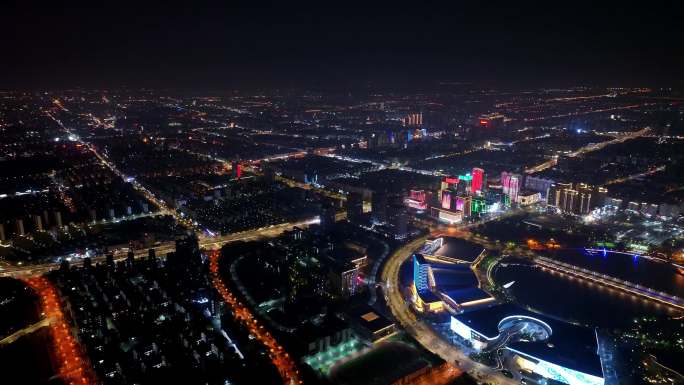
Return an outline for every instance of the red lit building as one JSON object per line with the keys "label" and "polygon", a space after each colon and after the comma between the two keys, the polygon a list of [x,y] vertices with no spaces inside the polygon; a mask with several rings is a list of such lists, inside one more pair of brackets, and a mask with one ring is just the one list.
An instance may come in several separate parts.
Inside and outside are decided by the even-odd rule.
{"label": "red lit building", "polygon": [[481,116],[478,121],[480,127],[491,129],[496,129],[501,128],[503,124],[505,119],[502,114],[495,113]]}
{"label": "red lit building", "polygon": [[424,190],[411,190],[410,193],[410,198],[417,201],[421,202],[425,202],[426,196],[426,195]]}
{"label": "red lit building", "polygon": [[480,168],[473,168],[472,173],[472,181],[471,190],[473,193],[477,193],[481,192],[483,187],[484,181],[484,170]]}
{"label": "red lit building", "polygon": [[419,210],[425,210],[427,207],[426,198],[426,194],[424,190],[411,190],[409,197],[405,199],[405,204],[410,207]]}
{"label": "red lit building", "polygon": [[241,176],[242,169],[241,164],[237,161],[233,161],[232,164],[232,174],[233,178],[239,179]]}

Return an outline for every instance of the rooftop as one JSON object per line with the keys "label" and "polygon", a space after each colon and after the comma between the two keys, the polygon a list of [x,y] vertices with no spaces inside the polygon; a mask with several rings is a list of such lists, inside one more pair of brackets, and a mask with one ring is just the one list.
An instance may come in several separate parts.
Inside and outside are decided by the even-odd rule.
{"label": "rooftop", "polygon": [[453,316],[457,319],[479,333],[491,338],[495,337],[499,334],[498,325],[503,318],[515,315],[520,315],[535,318],[549,325],[552,330],[552,334],[546,341],[532,342],[517,342],[509,343],[508,347],[520,353],[574,370],[599,377],[603,376],[600,358],[597,353],[598,349],[598,344],[595,330],[561,321],[530,311],[512,304],[502,304],[495,306],[489,307]]}
{"label": "rooftop", "polygon": [[488,299],[493,297],[491,295],[481,289],[474,287],[469,287],[469,288],[446,290],[443,290],[443,294],[447,296],[456,303],[461,304],[470,302],[475,301]]}
{"label": "rooftop", "polygon": [[458,259],[469,262],[473,262],[480,254],[484,249],[482,246],[462,239],[450,237],[444,237],[444,243],[442,247],[438,249],[435,255]]}

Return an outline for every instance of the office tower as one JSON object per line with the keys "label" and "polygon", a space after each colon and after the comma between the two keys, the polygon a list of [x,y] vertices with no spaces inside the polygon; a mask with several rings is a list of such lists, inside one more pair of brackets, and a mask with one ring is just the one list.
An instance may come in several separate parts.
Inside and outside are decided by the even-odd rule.
{"label": "office tower", "polygon": [[554,183],[549,187],[549,191],[547,195],[547,205],[556,207],[566,214],[583,215],[589,214],[593,209],[604,205],[606,201],[607,189],[603,187],[597,187],[588,185],[584,183],[578,183],[575,187],[570,183]]}
{"label": "office tower", "polygon": [[522,182],[522,177],[517,174],[506,172],[505,171],[501,173],[501,182],[504,194],[508,197],[511,204],[516,202]]}
{"label": "office tower", "polygon": [[463,212],[463,217],[465,218],[470,217],[471,213],[472,197],[468,196],[458,196],[455,200],[456,203],[455,210]]}
{"label": "office tower", "polygon": [[559,208],[566,213],[577,213],[579,209],[580,204],[579,199],[579,195],[578,191],[571,189],[562,189],[560,197],[560,204]]}
{"label": "office tower", "polygon": [[522,177],[519,175],[512,175],[510,181],[509,190],[509,194],[511,202],[517,202],[518,197],[521,185],[522,185]]}
{"label": "office tower", "polygon": [[463,175],[459,175],[458,178],[458,183],[456,186],[456,192],[462,195],[470,195],[472,192],[472,186],[473,176],[470,174],[467,174]]}
{"label": "office tower", "polygon": [[508,172],[505,171],[501,173],[501,183],[504,195],[508,195],[509,194],[510,186],[510,179],[512,174]]}
{"label": "office tower", "polygon": [[560,209],[561,203],[561,195],[563,192],[563,190],[572,190],[572,184],[570,183],[555,182],[550,185],[548,190],[547,197],[547,205],[556,207]]}
{"label": "office tower", "polygon": [[582,191],[580,192],[579,193],[579,206],[578,211],[576,214],[580,215],[584,215],[590,213],[591,211],[592,195],[591,191],[587,192],[588,191]]}
{"label": "office tower", "polygon": [[473,194],[477,194],[481,192],[483,188],[484,182],[484,170],[480,168],[473,168],[472,173],[472,182],[471,189]]}
{"label": "office tower", "polygon": [[541,193],[543,198],[548,198],[549,191],[554,182],[553,180],[544,178],[528,175],[525,177],[525,181],[524,185],[526,189],[534,191]]}
{"label": "office tower", "polygon": [[422,292],[429,291],[433,285],[431,278],[431,267],[422,254],[413,254],[413,274],[414,284],[418,292]]}
{"label": "office tower", "polygon": [[406,126],[420,126],[423,124],[423,120],[422,113],[412,113],[403,118],[403,125]]}

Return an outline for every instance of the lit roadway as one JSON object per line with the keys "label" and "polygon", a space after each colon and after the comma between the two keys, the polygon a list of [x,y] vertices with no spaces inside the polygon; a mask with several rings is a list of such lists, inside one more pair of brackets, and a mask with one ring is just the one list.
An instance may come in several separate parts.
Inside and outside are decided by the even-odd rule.
{"label": "lit roadway", "polygon": [[39,295],[41,302],[41,312],[44,317],[49,320],[49,326],[53,344],[53,350],[55,361],[57,368],[57,375],[67,383],[75,385],[80,384],[84,385],[94,383],[94,376],[86,359],[83,355],[80,345],[72,335],[69,324],[64,316],[57,291],[53,284],[46,277],[34,277],[24,281]]}
{"label": "lit roadway", "polygon": [[[576,157],[595,151],[600,150],[610,145],[620,143],[646,135],[651,131],[649,127],[647,127],[640,130],[619,136],[611,140],[599,143],[592,143],[582,147],[566,156],[570,157]],[[533,174],[556,166],[558,162],[558,157],[555,157],[538,165],[526,169],[524,173]]]}
{"label": "lit roadway", "polygon": [[[189,228],[195,228],[194,224],[189,220],[181,216],[179,212],[168,207],[165,202],[157,198],[150,191],[137,181],[132,180],[131,185],[157,207],[160,213],[170,215],[179,223],[183,224]],[[71,137],[77,138],[79,143],[89,149],[94,156],[99,160],[101,164],[105,166],[116,175],[126,181],[130,179],[123,173],[111,162],[97,151],[96,147],[89,143],[81,140],[78,135],[74,133],[68,128],[58,119],[48,112],[46,110],[45,114],[50,118]]]}
{"label": "lit roadway", "polygon": [[253,315],[247,306],[241,303],[223,282],[219,268],[220,250],[213,250],[210,255],[210,270],[212,283],[232,312],[235,319],[244,325],[249,331],[250,335],[266,347],[269,357],[281,376],[285,385],[298,385],[302,383],[299,379],[299,374],[294,361],[284,349],[272,336],[257,320]]}
{"label": "lit roadway", "polygon": [[[318,218],[311,219],[296,223],[287,223],[220,236],[209,237],[202,234],[189,218],[185,218],[177,211],[170,208],[140,183],[132,179],[133,187],[155,205],[161,213],[171,215],[177,222],[185,225],[198,235],[200,247],[210,251],[210,267],[212,283],[232,311],[234,318],[245,325],[253,336],[266,347],[270,359],[278,370],[285,385],[297,385],[301,384],[295,362],[263,326],[258,324],[249,309],[238,301],[224,284],[219,273],[218,262],[221,246],[230,242],[251,240],[269,237],[275,237],[296,226],[303,227],[319,222]],[[63,316],[56,289],[42,274],[59,267],[59,263],[10,267],[0,270],[0,276],[31,277],[25,280],[41,297],[44,316],[51,321],[50,328],[55,342],[54,347],[59,366],[59,375],[71,384],[86,384],[92,382],[89,366],[79,353],[80,349],[71,333]],[[71,137],[77,138],[80,143],[91,151],[98,160],[115,174],[125,180],[130,180],[91,144],[83,141],[50,113],[45,111],[46,115],[54,121]],[[167,242],[155,247],[156,253],[161,255],[175,250],[175,243]],[[100,255],[91,259],[93,263],[106,262],[106,255]],[[136,256],[146,255],[148,250],[137,251]],[[121,259],[127,257],[120,252],[114,258]],[[29,327],[24,332],[29,332],[38,328],[37,324],[34,328]],[[57,100],[56,105],[67,111]]]}
{"label": "lit roadway", "polygon": [[[297,181],[277,174],[274,179],[290,187],[295,187],[307,190],[312,190],[329,198],[346,201],[346,196],[342,194],[322,188],[318,188],[309,184]],[[288,159],[293,157],[296,158],[306,154],[305,152],[298,152],[293,154],[287,154],[248,161],[242,163],[243,171],[251,173],[255,175],[262,175],[262,172],[253,164],[258,164],[265,161],[270,161],[278,159]],[[227,169],[232,169],[232,163],[223,158],[201,153],[178,147],[174,147],[177,149],[198,156],[221,163]]]}
{"label": "lit roadway", "polygon": [[51,325],[52,320],[49,318],[44,318],[39,321],[35,323],[17,331],[6,337],[0,340],[0,346],[10,344],[14,342],[22,336],[30,334],[43,327]]}
{"label": "lit roadway", "polygon": [[[314,223],[318,223],[318,219],[310,219],[299,222],[289,222],[276,225],[229,234],[221,236],[211,237],[202,234],[198,235],[200,248],[211,250],[219,249],[224,245],[231,242],[255,240],[263,238],[273,238],[294,227],[299,227],[303,228]],[[0,268],[0,277],[22,277],[40,275],[59,268],[60,262],[47,262],[49,263],[16,266],[12,265],[5,265]],[[175,241],[169,241],[153,247],[157,256],[162,256],[170,252],[175,251]],[[121,260],[127,257],[127,250],[117,250],[114,254],[115,260]],[[102,254],[91,258],[93,264],[106,262],[106,254]],[[136,258],[143,257],[148,255],[148,248],[134,251]]]}
{"label": "lit roadway", "polygon": [[658,173],[664,171],[666,168],[666,166],[660,166],[656,167],[651,167],[646,171],[610,180],[603,185],[617,184],[636,179],[638,179]]}
{"label": "lit roadway", "polygon": [[400,266],[426,241],[427,235],[413,241],[396,250],[388,259],[381,274],[381,280],[384,284],[385,299],[394,317],[404,329],[418,341],[422,346],[451,364],[455,364],[459,369],[469,372],[477,377],[482,377],[485,381],[495,384],[513,385],[517,383],[484,365],[473,361],[463,352],[440,336],[421,320],[417,319],[414,313],[410,310],[408,301],[403,297],[401,287],[398,280]]}

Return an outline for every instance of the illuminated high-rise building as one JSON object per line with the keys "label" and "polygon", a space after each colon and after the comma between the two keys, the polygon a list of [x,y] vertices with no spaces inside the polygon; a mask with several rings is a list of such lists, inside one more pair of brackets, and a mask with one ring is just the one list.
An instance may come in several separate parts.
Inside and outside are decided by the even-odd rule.
{"label": "illuminated high-rise building", "polygon": [[441,182],[441,186],[440,188],[438,197],[441,199],[445,190],[454,189],[460,180],[456,177],[444,177],[442,181]]}
{"label": "illuminated high-rise building", "polygon": [[522,184],[522,179],[520,175],[513,175],[510,180],[509,189],[509,195],[512,203],[513,202],[517,202],[520,189],[520,188]]}
{"label": "illuminated high-rise building", "polygon": [[473,199],[472,197],[471,208],[471,215],[478,215],[486,211],[486,206],[485,199],[482,197],[474,197]]}
{"label": "illuminated high-rise building", "polygon": [[556,182],[552,183],[548,190],[547,197],[547,205],[556,207],[560,209],[561,207],[561,195],[565,189],[572,189],[572,183],[567,183]]}
{"label": "illuminated high-rise building", "polygon": [[455,210],[463,212],[463,217],[465,218],[470,217],[471,213],[471,211],[472,197],[468,196],[460,196],[455,199],[456,201],[456,205]]}
{"label": "illuminated high-rise building", "polygon": [[560,203],[559,207],[563,212],[568,213],[576,213],[579,208],[579,195],[578,191],[571,189],[565,189],[561,191],[560,198]]}
{"label": "illuminated high-rise building", "polygon": [[403,125],[406,126],[420,126],[423,124],[423,120],[422,113],[412,113],[403,118]]}
{"label": "illuminated high-rise building", "polygon": [[584,215],[588,214],[595,208],[604,205],[606,200],[607,189],[603,187],[595,187],[582,183],[576,184],[573,189],[572,183],[554,183],[549,189],[547,200],[547,205],[552,206],[567,214]]}
{"label": "illuminated high-rise building", "polygon": [[458,177],[459,183],[458,183],[456,191],[461,194],[468,194],[468,195],[472,193],[472,186],[473,176],[470,174],[466,174],[464,175],[459,175]]}
{"label": "illuminated high-rise building", "polygon": [[422,254],[413,254],[413,273],[414,283],[418,292],[429,291],[434,284],[432,281],[431,272],[431,267]]}
{"label": "illuminated high-rise building", "polygon": [[472,173],[472,180],[471,189],[473,194],[476,194],[481,192],[483,188],[484,182],[484,170],[480,168],[473,168]]}
{"label": "illuminated high-rise building", "polygon": [[508,196],[510,203],[516,203],[517,199],[522,183],[522,177],[517,174],[506,172],[505,171],[501,173],[501,182],[504,195]]}
{"label": "illuminated high-rise building", "polygon": [[445,190],[443,191],[442,192],[441,201],[441,205],[442,209],[449,210],[451,209],[451,204],[452,196],[450,191],[449,190]]}

